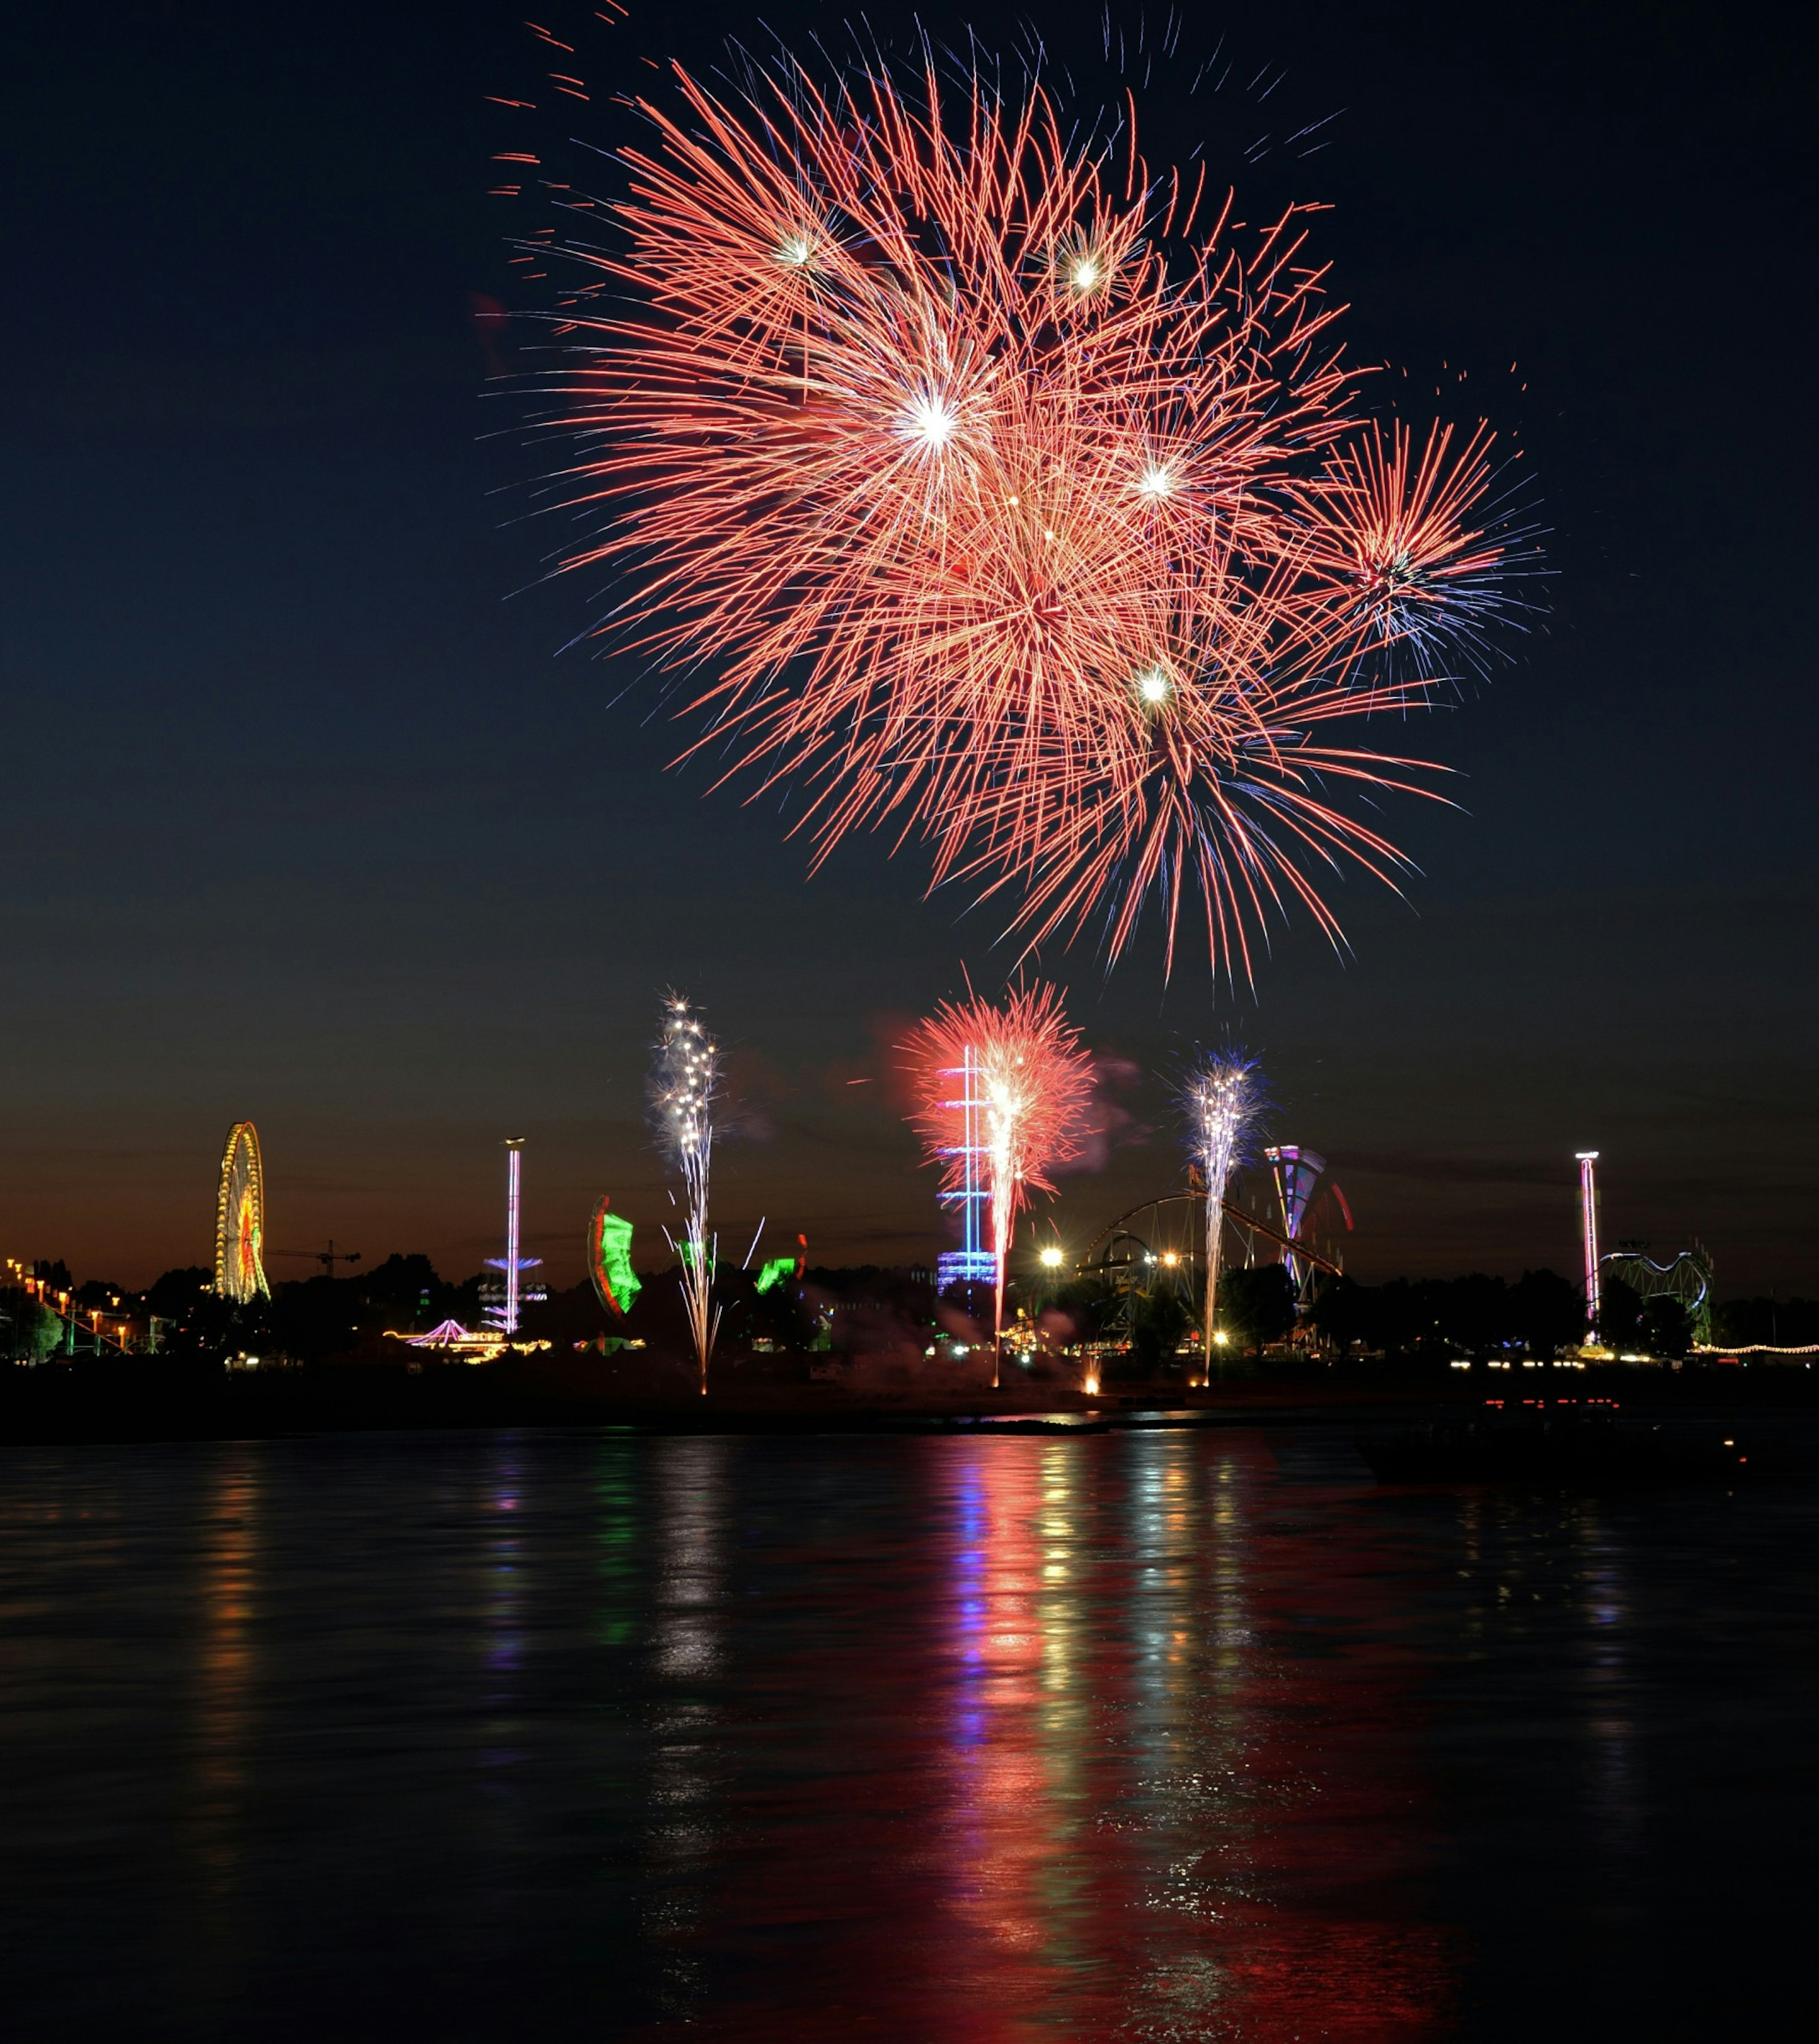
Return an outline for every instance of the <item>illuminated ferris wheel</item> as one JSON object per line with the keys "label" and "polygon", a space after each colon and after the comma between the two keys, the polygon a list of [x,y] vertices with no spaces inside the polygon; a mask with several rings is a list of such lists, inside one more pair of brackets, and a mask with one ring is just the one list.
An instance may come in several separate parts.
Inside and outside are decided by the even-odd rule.
{"label": "illuminated ferris wheel", "polygon": [[262,1258],[264,1226],[263,1170],[256,1130],[249,1120],[233,1124],[223,1155],[217,1206],[214,1288],[219,1295],[241,1305],[270,1294]]}

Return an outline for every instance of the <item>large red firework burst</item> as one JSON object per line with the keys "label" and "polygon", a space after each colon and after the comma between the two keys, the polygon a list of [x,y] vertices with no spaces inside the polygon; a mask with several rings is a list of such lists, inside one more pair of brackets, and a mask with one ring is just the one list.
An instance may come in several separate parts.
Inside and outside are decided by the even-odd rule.
{"label": "large red firework burst", "polygon": [[1317,878],[1352,862],[1393,884],[1402,856],[1346,807],[1348,792],[1424,787],[1421,763],[1338,740],[1333,725],[1424,703],[1452,644],[1482,650],[1508,544],[1486,512],[1490,440],[1358,430],[1356,378],[1341,359],[1298,211],[1242,236],[1198,182],[1152,172],[1134,148],[1086,140],[1040,83],[1008,97],[974,76],[948,95],[933,66],[904,86],[882,65],[827,86],[783,63],[720,94],[678,71],[679,112],[638,102],[650,141],[627,151],[610,242],[566,245],[583,271],[563,311],[567,355],[548,425],[580,441],[556,494],[594,529],[561,564],[617,566],[634,594],[602,625],[692,680],[684,701],[739,768],[799,790],[817,859],[852,829],[880,827],[929,843],[934,874],[1009,899],[1012,925],[1033,941],[1101,918],[1114,958],[1151,900],[1162,903],[1171,960],[1183,904],[1198,896],[1215,962],[1248,971],[1250,932],[1298,902],[1337,936]]}
{"label": "large red firework burst", "polygon": [[956,1196],[967,1184],[970,1166],[983,1181],[994,1264],[994,1385],[1008,1257],[1015,1219],[1035,1192],[1053,1192],[1048,1173],[1079,1155],[1092,1085],[1091,1059],[1064,1016],[1057,989],[1036,985],[1011,993],[998,1005],[971,996],[963,1003],[944,1003],[902,1047],[918,1100],[913,1120],[930,1158],[943,1172],[944,1193]]}

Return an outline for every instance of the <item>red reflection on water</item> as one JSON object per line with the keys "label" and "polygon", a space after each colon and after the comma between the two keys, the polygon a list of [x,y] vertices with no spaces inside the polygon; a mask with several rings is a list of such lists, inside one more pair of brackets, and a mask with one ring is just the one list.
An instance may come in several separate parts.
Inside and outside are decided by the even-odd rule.
{"label": "red reflection on water", "polygon": [[[1257,1493],[1275,1477],[1268,1452],[1253,1439],[1210,1450],[1203,1437],[1177,1433],[1136,1438],[1109,1456],[1097,1443],[974,1441],[963,1448],[954,1487],[949,1909],[956,1968],[972,1985],[958,2034],[980,2042],[1040,2034],[1404,2039],[1432,2033],[1447,2004],[1447,1971],[1439,1939],[1424,1925],[1384,1915],[1385,1891],[1402,1869],[1417,1800],[1376,1735],[1404,1704],[1400,1680],[1352,1655],[1284,1651],[1275,1635],[1317,1641],[1382,1626],[1384,1579],[1367,1564],[1314,1553],[1289,1528],[1257,1528]],[[1323,1609],[1304,1611],[1312,1585]]]}
{"label": "red reflection on water", "polygon": [[[728,1968],[690,2019],[719,2038],[865,2037],[988,2044],[1050,2038],[1315,2039],[1400,2044],[1443,2033],[1451,2012],[1451,1954],[1431,1919],[1413,1688],[1421,1668],[1398,1639],[1405,1564],[1369,1515],[1351,1512],[1344,1543],[1333,1540],[1334,1514],[1289,1493],[1261,1440],[1185,1432],[1130,1436],[960,1440],[918,1466],[936,1470],[932,1571],[902,1546],[842,1554],[841,1651],[827,1650],[824,1610],[792,1644],[784,1610],[746,1638],[744,1681],[775,1704],[723,1792],[726,1838],[739,1841],[700,1927]],[[801,1554],[806,1609],[832,1559]]]}

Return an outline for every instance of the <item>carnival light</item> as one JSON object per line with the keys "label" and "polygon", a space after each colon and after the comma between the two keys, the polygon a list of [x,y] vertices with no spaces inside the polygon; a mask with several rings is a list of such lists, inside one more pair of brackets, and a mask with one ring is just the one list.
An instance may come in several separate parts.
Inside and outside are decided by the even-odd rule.
{"label": "carnival light", "polygon": [[690,1330],[699,1362],[702,1395],[707,1394],[709,1363],[721,1316],[712,1297],[717,1246],[708,1225],[714,1107],[718,1096],[717,1049],[686,1000],[673,994],[665,999],[663,1029],[657,1044],[650,1086],[650,1113],[660,1147],[677,1168],[682,1183],[684,1220],[680,1237],[665,1231],[681,1266],[679,1281]]}
{"label": "carnival light", "polygon": [[576,266],[559,313],[571,354],[541,424],[579,444],[551,494],[552,507],[597,524],[560,566],[617,565],[633,593],[605,625],[662,666],[698,676],[685,694],[730,768],[804,791],[798,824],[821,860],[852,831],[879,827],[928,843],[933,875],[1006,900],[1012,927],[1032,943],[1098,922],[1114,958],[1157,903],[1171,960],[1183,910],[1197,894],[1215,963],[1248,974],[1252,931],[1298,905],[1336,942],[1340,929],[1315,878],[1349,862],[1393,886],[1408,863],[1345,799],[1429,789],[1425,765],[1327,729],[1427,703],[1454,647],[1483,660],[1517,539],[1490,502],[1491,434],[1431,435],[1418,455],[1406,428],[1356,429],[1361,381],[1342,359],[1299,206],[1251,231],[1205,200],[1204,178],[1150,171],[1125,120],[1114,146],[1037,83],[1006,91],[981,73],[950,93],[935,71],[824,79],[781,56],[733,98],[675,71],[679,113],[638,100],[651,139],[621,153],[617,239],[535,242]]}
{"label": "carnival light", "polygon": [[[1010,994],[999,1005],[972,997],[963,1003],[944,1003],[904,1045],[920,1100],[912,1119],[951,1191],[967,1183],[975,1161],[983,1165],[990,1235],[994,1295],[994,1387],[998,1384],[1006,1264],[1015,1217],[1034,1192],[1054,1190],[1047,1173],[1079,1154],[1091,1085],[1090,1061],[1075,1031],[1065,1022],[1058,989],[1038,984]],[[961,1097],[956,1098],[956,1078],[964,1081]]]}

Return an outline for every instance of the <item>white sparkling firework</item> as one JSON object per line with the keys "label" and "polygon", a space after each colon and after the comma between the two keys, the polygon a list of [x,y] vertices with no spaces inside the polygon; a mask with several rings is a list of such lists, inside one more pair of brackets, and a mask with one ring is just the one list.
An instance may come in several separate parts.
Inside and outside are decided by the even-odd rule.
{"label": "white sparkling firework", "polygon": [[712,1300],[717,1239],[709,1231],[709,1202],[715,1105],[718,1096],[717,1048],[688,1001],[673,993],[665,998],[663,1031],[657,1045],[651,1082],[651,1113],[660,1145],[680,1174],[684,1220],[679,1235],[664,1231],[681,1263],[680,1289],[700,1367],[702,1393],[706,1395],[709,1363],[721,1316]]}
{"label": "white sparkling firework", "polygon": [[1246,1158],[1266,1104],[1259,1062],[1230,1047],[1199,1062],[1190,1072],[1181,1090],[1190,1155],[1206,1184],[1205,1284],[1203,1304],[1203,1382],[1210,1379],[1214,1345],[1215,1311],[1225,1200],[1233,1173]]}

